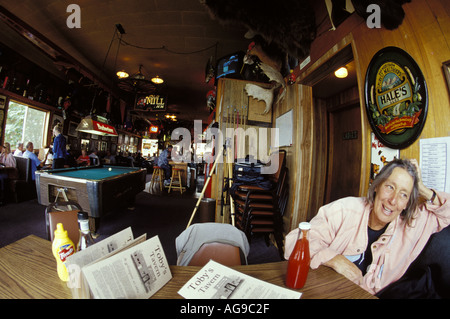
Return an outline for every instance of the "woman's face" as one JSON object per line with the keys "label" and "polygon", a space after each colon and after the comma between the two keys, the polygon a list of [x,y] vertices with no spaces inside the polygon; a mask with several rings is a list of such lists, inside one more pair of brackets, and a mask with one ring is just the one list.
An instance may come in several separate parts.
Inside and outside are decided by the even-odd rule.
{"label": "woman's face", "polygon": [[414,184],[414,180],[404,168],[396,167],[392,172],[392,174],[382,183],[377,187],[376,192],[373,209],[369,218],[369,227],[374,230],[380,230],[387,224],[396,219],[407,206]]}

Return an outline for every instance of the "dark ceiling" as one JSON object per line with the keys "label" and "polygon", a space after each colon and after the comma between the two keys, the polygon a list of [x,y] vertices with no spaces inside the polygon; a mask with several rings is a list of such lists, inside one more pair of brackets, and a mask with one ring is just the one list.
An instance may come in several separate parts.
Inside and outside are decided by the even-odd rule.
{"label": "dark ceiling", "polygon": [[[213,81],[205,82],[205,69],[210,56],[215,60],[225,55],[238,51],[246,51],[250,41],[244,37],[247,29],[236,24],[222,24],[212,19],[205,6],[198,0],[150,0],[146,1],[130,0],[81,0],[71,1],[49,0],[0,0],[1,10],[15,16],[36,31],[37,36],[42,36],[81,63],[84,67],[103,79],[107,85],[116,80],[115,71],[122,69],[131,74],[138,72],[140,68],[148,80],[157,74],[166,81],[158,88],[163,94],[167,94],[168,106],[167,113],[175,113],[179,119],[192,122],[197,119],[206,120],[210,114],[206,100],[207,93],[215,88]],[[55,59],[43,54],[29,40],[35,40],[36,35],[27,33],[28,40],[20,36],[0,19],[0,41],[21,53],[44,68],[56,74],[61,71],[61,63],[55,63]],[[349,86],[356,85],[355,74],[351,73],[350,84],[329,77],[315,86],[315,94],[324,98]],[[69,3],[76,3],[80,8],[81,28],[69,28],[66,21],[72,12],[67,12]],[[325,9],[318,10],[315,4],[316,20],[329,22]],[[157,113],[160,117],[164,114],[152,112],[144,114],[148,120],[153,121]],[[126,33],[121,34],[117,31],[116,24],[121,25]]]}
{"label": "dark ceiling", "polygon": [[[214,88],[213,81],[205,82],[205,66],[212,55],[215,59],[240,50],[245,51],[250,41],[243,37],[247,29],[237,26],[222,26],[211,19],[204,6],[197,0],[153,0],[147,1],[127,0],[80,0],[72,1],[48,0],[20,0],[16,1],[2,0],[0,5],[66,52],[97,75],[105,74],[106,83],[114,78],[116,70],[122,69],[131,74],[137,73],[142,64],[142,73],[149,79],[157,74],[166,81],[159,88],[168,98],[168,112],[177,114],[178,118],[190,121],[197,119],[207,120],[209,112],[206,102],[206,94]],[[31,48],[14,32],[2,25],[0,33],[0,40],[9,42],[17,48],[26,48],[28,57],[50,67],[50,62],[45,58],[29,52]],[[69,28],[66,22],[72,11],[66,13],[69,3],[79,4],[81,15],[81,28]],[[126,32],[122,36],[116,29],[116,24],[120,24]],[[119,42],[120,35],[123,41]]]}

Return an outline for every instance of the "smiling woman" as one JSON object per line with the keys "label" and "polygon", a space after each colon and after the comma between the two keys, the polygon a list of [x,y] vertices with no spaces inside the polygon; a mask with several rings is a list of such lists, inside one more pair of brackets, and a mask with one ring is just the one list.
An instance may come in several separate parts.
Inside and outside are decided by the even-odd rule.
{"label": "smiling woman", "polygon": [[[316,268],[321,264],[331,267],[373,294],[375,294],[391,283],[401,278],[411,263],[420,253],[433,233],[438,232],[450,224],[450,195],[442,192],[436,192],[427,188],[421,180],[419,167],[416,160],[394,160],[385,166],[377,176],[369,190],[367,198],[347,197],[323,206],[311,221],[310,247],[311,253],[311,268]],[[297,229],[286,236],[285,259],[289,257],[297,236]]]}
{"label": "smiling woman", "polygon": [[384,168],[369,189],[368,196],[369,202],[373,203],[374,207],[369,219],[369,226],[374,230],[382,229],[387,224],[401,215],[409,225],[412,219],[412,215],[417,207],[419,192],[418,178],[415,162],[409,161],[393,161]]}

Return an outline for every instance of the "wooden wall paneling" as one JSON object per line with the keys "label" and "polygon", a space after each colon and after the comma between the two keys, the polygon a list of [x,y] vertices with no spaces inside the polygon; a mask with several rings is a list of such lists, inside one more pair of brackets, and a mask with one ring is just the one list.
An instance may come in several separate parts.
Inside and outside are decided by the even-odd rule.
{"label": "wooden wall paneling", "polygon": [[[450,37],[448,33],[450,26],[450,22],[448,11],[443,8],[443,2],[428,0],[426,5],[419,7],[420,2],[405,8],[409,22],[419,45],[416,51],[422,60],[417,61],[423,72],[427,83],[428,91],[430,97],[429,110],[426,124],[421,138],[450,135],[450,131],[448,121],[442,121],[441,118],[449,118],[450,114],[450,110],[449,106],[450,102],[448,93],[442,72],[442,63],[450,59]],[[429,125],[429,123],[434,123],[434,125]],[[414,149],[415,153],[419,151]]]}
{"label": "wooden wall paneling", "polygon": [[[450,117],[449,97],[442,71],[442,62],[450,58],[448,34],[443,31],[449,28],[448,4],[444,5],[445,1],[435,0],[419,0],[403,5],[406,15],[402,25],[396,30],[391,31],[383,29],[376,29],[370,30],[362,26],[352,30],[355,46],[355,59],[358,65],[357,69],[361,78],[359,82],[360,95],[364,98],[364,79],[367,68],[374,54],[384,47],[390,45],[400,47],[410,54],[418,64],[424,75],[428,87],[429,101],[428,115],[425,126],[420,137],[417,141],[410,146],[400,151],[401,157],[412,158],[419,158],[420,152],[419,142],[420,138],[428,138],[442,136],[448,136],[450,132],[448,121],[442,120]],[[370,135],[371,129],[365,113],[365,104],[362,104],[364,112],[363,126],[366,126],[366,146],[370,147]],[[364,160],[366,174],[367,175],[369,159]]]}
{"label": "wooden wall paneling", "polygon": [[[355,14],[351,16],[335,30],[320,34],[311,47],[311,61],[302,71],[297,68],[294,72],[297,76],[297,83],[314,85],[314,81],[310,81],[315,70],[325,63],[340,50],[347,45],[351,44],[357,73],[359,104],[361,109],[361,132],[362,146],[360,196],[365,196],[367,192],[370,174],[371,137],[371,128],[368,121],[365,108],[364,87],[367,68],[374,54],[386,46],[392,45],[403,49],[415,59],[424,74],[427,83],[429,96],[429,107],[427,121],[420,138],[429,138],[450,135],[450,107],[449,94],[442,70],[442,63],[450,59],[450,2],[446,0],[416,0],[403,5],[406,15],[402,25],[397,30],[375,29],[369,29],[363,19]],[[294,107],[300,112],[296,116],[296,143],[291,148],[293,157],[291,161],[296,167],[291,175],[303,182],[302,176],[309,167],[305,164],[303,151],[307,151],[301,144],[305,130],[303,116],[308,117],[304,104],[304,100],[301,96]],[[319,174],[323,180],[326,171],[320,169],[316,159],[321,150],[319,144],[323,139],[318,127],[323,125],[320,111],[316,109],[321,103],[314,100],[313,128],[314,132],[311,151],[314,157],[310,172],[312,183],[316,183]],[[296,227],[303,214],[300,210],[300,192],[305,186],[298,185],[294,190],[295,194],[292,216],[290,223],[290,227]],[[321,187],[319,183],[315,185],[305,185],[311,189],[308,219],[315,215],[320,197]],[[419,139],[415,143],[400,152],[402,157],[419,158]],[[274,112],[274,117],[279,116]]]}
{"label": "wooden wall paneling", "polygon": [[314,121],[313,138],[312,150],[313,154],[312,159],[311,185],[310,202],[306,219],[308,221],[312,219],[316,214],[318,210],[324,203],[325,186],[327,177],[327,163],[328,141],[328,123],[326,105],[326,101],[321,99],[314,99],[313,112]]}
{"label": "wooden wall paneling", "polygon": [[289,85],[287,89],[285,100],[274,108],[273,113],[273,127],[275,127],[276,118],[289,111],[292,109],[293,115],[292,113],[293,119],[292,146],[288,146],[280,147],[280,149],[286,151],[286,163],[289,173],[289,196],[287,206],[283,217],[284,227],[284,231],[286,232],[290,231],[292,215],[297,210],[294,204],[299,192],[296,191],[298,182],[299,182],[297,177],[298,163],[297,149],[299,144],[298,135],[298,120],[300,109],[298,95],[298,85]]}
{"label": "wooden wall paneling", "polygon": [[[270,151],[271,141],[270,130],[266,136],[267,140],[260,141],[261,136],[259,135],[261,126],[253,125],[248,125],[248,113],[246,114],[247,118],[247,125],[243,128],[242,112],[249,112],[249,97],[245,91],[245,84],[252,83],[263,86],[265,84],[232,79],[220,79],[217,88],[217,104],[216,121],[219,122],[219,127],[223,135],[224,143],[227,136],[226,129],[228,128],[237,129],[238,127],[242,128],[238,136],[238,141],[233,137],[232,145],[233,149],[232,155],[232,159],[226,158],[226,162],[233,161],[237,152],[237,146],[240,150],[239,154],[244,157],[248,154],[254,154],[256,149],[257,158],[263,161],[269,159],[268,152]],[[224,177],[228,176],[228,171],[223,169],[227,166],[223,161],[217,165],[215,173],[212,178],[212,184],[211,197],[216,199],[216,221],[228,223],[230,215],[229,206],[224,206],[223,215],[221,215],[221,209],[222,185]],[[260,143],[267,147],[267,158],[261,158],[261,153],[259,149]],[[248,135],[254,128],[258,144],[253,143]],[[238,118],[237,113],[234,109],[239,110],[239,124],[237,124]],[[266,124],[262,129],[271,129]],[[222,146],[219,151],[223,152]]]}
{"label": "wooden wall paneling", "polygon": [[311,188],[311,178],[313,149],[313,133],[314,125],[312,93],[312,87],[301,85],[292,86],[298,91],[295,93],[298,98],[297,106],[299,109],[295,116],[296,138],[295,143],[296,147],[293,151],[294,158],[293,163],[295,166],[294,173],[290,173],[290,177],[295,178],[295,184],[289,189],[294,193],[292,213],[289,224],[290,229],[297,227],[300,221],[306,221],[308,213],[310,200]]}

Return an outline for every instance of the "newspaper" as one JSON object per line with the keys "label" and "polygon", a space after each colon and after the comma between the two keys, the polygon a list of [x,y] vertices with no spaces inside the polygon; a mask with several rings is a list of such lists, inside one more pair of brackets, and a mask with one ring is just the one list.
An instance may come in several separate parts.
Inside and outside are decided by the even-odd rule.
{"label": "newspaper", "polygon": [[299,299],[303,293],[275,285],[252,277],[222,265],[212,260],[210,260],[207,264],[188,281],[178,292],[183,297],[187,299]]}
{"label": "newspaper", "polygon": [[70,278],[68,284],[74,298],[122,299],[139,298],[148,298],[166,284],[172,277],[168,263],[158,236],[153,237],[147,241],[145,234],[134,240],[130,228],[127,229],[99,242],[85,250],[76,253],[68,258],[67,263]]}

